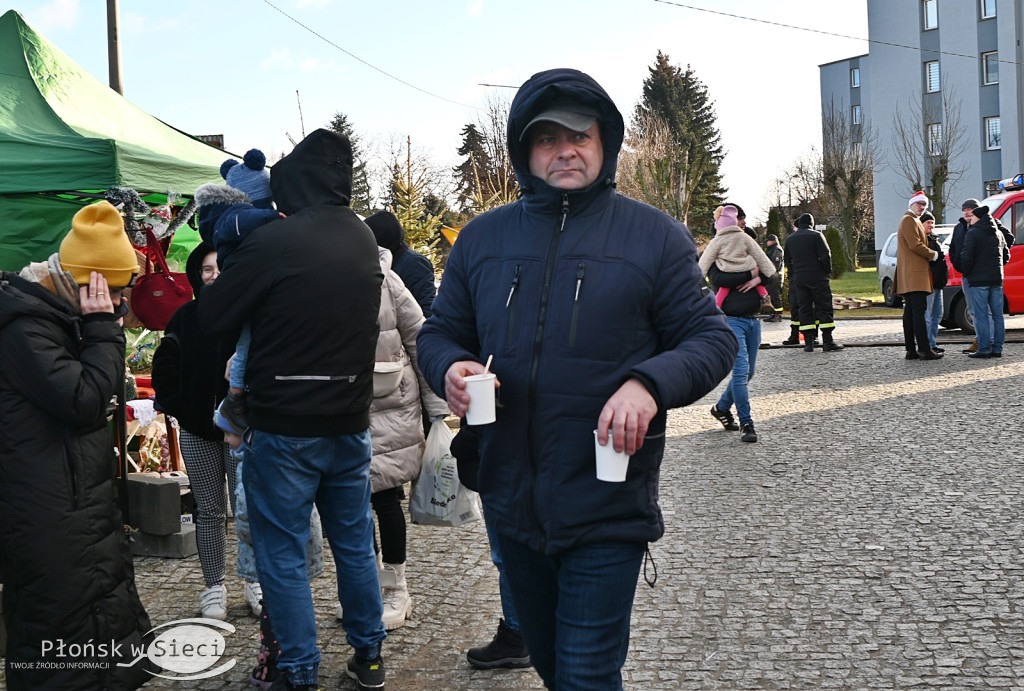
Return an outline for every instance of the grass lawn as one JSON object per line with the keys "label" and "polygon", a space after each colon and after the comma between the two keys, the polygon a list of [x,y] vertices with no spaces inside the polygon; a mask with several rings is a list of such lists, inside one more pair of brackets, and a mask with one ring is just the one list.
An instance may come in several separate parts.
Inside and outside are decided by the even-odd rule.
{"label": "grass lawn", "polygon": [[838,279],[831,280],[831,290],[834,296],[846,296],[861,299],[868,299],[872,301],[874,307],[849,310],[836,310],[835,316],[841,318],[845,316],[879,317],[884,316],[901,316],[903,312],[901,308],[897,309],[886,307],[878,283],[878,276],[876,267],[868,267],[848,272]]}

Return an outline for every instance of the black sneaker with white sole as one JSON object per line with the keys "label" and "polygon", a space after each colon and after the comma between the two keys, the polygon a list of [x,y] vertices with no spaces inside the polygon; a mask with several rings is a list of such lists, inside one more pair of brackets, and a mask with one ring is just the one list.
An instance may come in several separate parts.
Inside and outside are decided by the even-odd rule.
{"label": "black sneaker with white sole", "polygon": [[744,442],[758,442],[758,437],[752,422],[751,423],[747,423],[742,426],[742,431],[741,440]]}
{"label": "black sneaker with white sole", "polygon": [[355,653],[347,662],[347,675],[356,681],[359,689],[385,689],[385,667],[381,656],[371,659],[365,658]]}
{"label": "black sneaker with white sole", "polygon": [[728,431],[737,431],[740,429],[729,409],[724,411],[720,409],[715,405],[710,409],[710,414],[723,425],[724,429]]}

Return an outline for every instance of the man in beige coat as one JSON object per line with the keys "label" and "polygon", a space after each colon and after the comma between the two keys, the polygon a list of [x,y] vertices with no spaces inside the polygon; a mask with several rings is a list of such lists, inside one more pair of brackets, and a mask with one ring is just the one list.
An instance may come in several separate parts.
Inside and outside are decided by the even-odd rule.
{"label": "man in beige coat", "polygon": [[929,345],[926,319],[927,297],[932,291],[932,281],[929,262],[937,258],[937,253],[928,247],[927,235],[919,218],[928,207],[928,197],[920,190],[909,201],[909,209],[901,219],[898,229],[898,239],[896,281],[896,292],[903,297],[904,304],[903,325],[907,360],[938,360],[944,355],[935,351]]}

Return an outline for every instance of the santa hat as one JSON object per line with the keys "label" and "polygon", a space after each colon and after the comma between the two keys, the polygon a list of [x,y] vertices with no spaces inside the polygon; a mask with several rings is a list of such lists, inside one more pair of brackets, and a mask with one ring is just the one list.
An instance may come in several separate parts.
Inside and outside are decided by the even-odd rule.
{"label": "santa hat", "polygon": [[923,202],[927,207],[929,203],[928,198],[923,191],[918,191],[910,198],[909,203],[909,207],[918,202]]}

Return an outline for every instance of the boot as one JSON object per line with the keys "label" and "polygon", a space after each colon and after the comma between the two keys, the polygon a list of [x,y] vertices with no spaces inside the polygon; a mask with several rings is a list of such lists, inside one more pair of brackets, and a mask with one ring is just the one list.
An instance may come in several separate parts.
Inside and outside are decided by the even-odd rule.
{"label": "boot", "polygon": [[281,650],[274,635],[269,617],[264,606],[261,611],[260,622],[260,629],[261,647],[257,659],[257,663],[250,676],[250,684],[263,689],[269,689],[282,674],[277,665],[276,661]]}
{"label": "boot", "polygon": [[832,352],[844,350],[844,346],[835,342],[832,337],[832,333],[833,329],[830,328],[822,330],[823,345],[822,350],[825,352]]}
{"label": "boot", "polygon": [[382,620],[387,631],[399,628],[404,625],[406,619],[412,611],[413,604],[408,591],[405,576],[405,563],[397,564],[384,563],[380,575],[380,581],[382,589],[383,609]]}
{"label": "boot", "polygon": [[813,352],[817,337],[817,330],[815,329],[803,331],[804,341],[804,352]]}
{"label": "boot", "polygon": [[962,351],[964,353],[973,353],[977,352],[978,348],[978,343],[976,337],[973,341],[972,345]]}
{"label": "boot", "polygon": [[800,338],[799,325],[791,324],[791,332],[789,338],[781,342],[783,346],[796,346],[800,344]]}
{"label": "boot", "polygon": [[467,659],[472,666],[479,669],[508,668],[525,668],[531,665],[529,654],[519,631],[509,628],[503,619],[499,619],[498,631],[492,641],[485,646],[471,648],[467,653]]}
{"label": "boot", "polygon": [[220,408],[222,414],[232,426],[243,431],[248,428],[247,415],[248,411],[246,401],[246,392],[234,393],[229,390]]}

